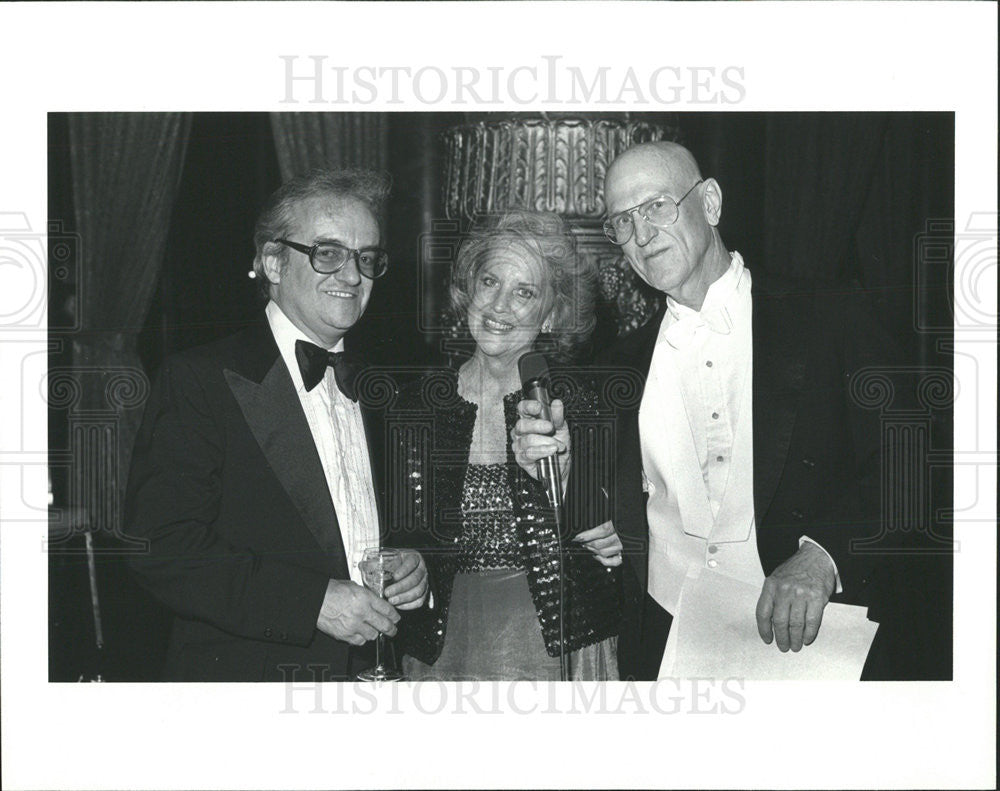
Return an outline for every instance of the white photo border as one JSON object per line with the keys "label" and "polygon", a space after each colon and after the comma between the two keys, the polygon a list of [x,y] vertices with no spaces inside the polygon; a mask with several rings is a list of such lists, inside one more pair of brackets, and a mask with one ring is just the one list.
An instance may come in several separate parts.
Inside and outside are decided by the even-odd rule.
{"label": "white photo border", "polygon": [[[44,300],[0,336],[4,407],[0,449],[3,784],[5,788],[618,787],[995,787],[996,575],[996,333],[956,331],[956,375],[971,370],[955,414],[955,448],[974,459],[972,477],[956,477],[956,493],[978,492],[956,524],[954,682],[884,684],[750,683],[710,689],[689,684],[676,690],[608,683],[610,700],[641,716],[582,712],[569,687],[502,685],[463,696],[452,687],[440,712],[431,689],[324,685],[317,713],[295,692],[291,713],[282,685],[48,684],[45,523],[36,517],[45,503],[46,409],[34,377],[43,375],[46,341]],[[22,215],[32,230],[44,232],[46,216],[47,113],[70,111],[504,110],[603,111],[931,110],[955,112],[956,232],[970,222],[992,222],[994,257],[979,276],[979,295],[996,316],[997,7],[990,3],[656,3],[298,3],[18,3],[0,7],[5,104],[0,137],[0,213]],[[364,94],[345,103],[287,102],[284,57],[327,57],[323,66],[378,67],[503,69],[502,77],[558,56],[562,65],[609,70],[614,85],[632,68],[640,81],[662,68],[711,70],[716,102],[689,85],[671,105],[627,93],[578,103],[546,103],[546,83],[532,102],[508,91],[499,105],[453,104],[453,93],[395,96],[384,87],[363,107]],[[10,271],[17,290],[0,301],[6,316],[45,285],[30,273]],[[550,94],[565,101],[573,75],[562,72]],[[681,711],[669,712],[672,697],[682,697]],[[695,710],[715,703],[714,717]]]}

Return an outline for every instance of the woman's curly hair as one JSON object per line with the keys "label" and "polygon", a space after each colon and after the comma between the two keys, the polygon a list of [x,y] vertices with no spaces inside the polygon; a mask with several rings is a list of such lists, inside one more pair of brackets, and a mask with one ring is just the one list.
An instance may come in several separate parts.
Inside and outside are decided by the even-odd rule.
{"label": "woman's curly hair", "polygon": [[491,216],[473,228],[459,250],[452,272],[450,290],[452,309],[465,327],[468,309],[472,301],[473,286],[481,270],[498,249],[515,245],[526,251],[541,263],[545,279],[544,291],[551,301],[550,330],[540,335],[535,344],[537,349],[563,362],[572,360],[586,343],[596,323],[595,310],[597,270],[593,261],[578,254],[575,240],[567,223],[556,213],[522,210],[512,210],[502,214]]}

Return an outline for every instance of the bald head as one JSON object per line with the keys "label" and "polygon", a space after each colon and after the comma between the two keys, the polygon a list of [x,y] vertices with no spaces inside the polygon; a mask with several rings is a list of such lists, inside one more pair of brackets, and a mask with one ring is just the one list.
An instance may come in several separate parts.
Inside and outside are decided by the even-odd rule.
{"label": "bald head", "polygon": [[666,141],[656,141],[638,144],[628,149],[613,161],[607,172],[607,181],[611,180],[620,172],[636,169],[661,173],[679,184],[692,184],[702,178],[697,161],[688,149],[677,143]]}
{"label": "bald head", "polygon": [[[684,147],[674,142],[659,141],[639,144],[623,152],[608,168],[605,183],[605,202],[609,217],[631,220],[631,233],[622,245],[622,251],[637,274],[651,286],[693,309],[700,310],[709,286],[728,269],[730,257],[723,244],[717,228],[721,216],[722,191],[715,179],[704,180],[694,156]],[[647,206],[668,204],[672,201],[678,207],[674,218],[655,224],[649,220]]]}

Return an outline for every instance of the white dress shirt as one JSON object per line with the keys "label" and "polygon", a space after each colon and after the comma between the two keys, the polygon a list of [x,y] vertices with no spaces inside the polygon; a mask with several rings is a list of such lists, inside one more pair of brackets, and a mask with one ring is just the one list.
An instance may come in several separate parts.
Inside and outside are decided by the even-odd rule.
{"label": "white dress shirt", "polygon": [[667,297],[667,310],[657,338],[639,414],[639,421],[650,536],[649,571],[649,594],[668,612],[675,613],[684,580],[705,568],[757,586],[763,585],[764,576],[757,548],[753,498],[752,316],[751,279],[739,253],[733,253],[730,268],[709,287],[701,311],[694,311]]}
{"label": "white dress shirt", "polygon": [[[294,352],[296,340],[312,341],[286,317],[274,301],[268,303],[265,312],[280,352],[292,378],[320,458],[339,525],[351,580],[363,586],[359,565],[365,548],[379,546],[379,526],[367,439],[359,405],[346,397],[336,384],[332,367],[328,368],[324,380],[311,391],[305,389]],[[327,351],[343,351],[343,340]]]}

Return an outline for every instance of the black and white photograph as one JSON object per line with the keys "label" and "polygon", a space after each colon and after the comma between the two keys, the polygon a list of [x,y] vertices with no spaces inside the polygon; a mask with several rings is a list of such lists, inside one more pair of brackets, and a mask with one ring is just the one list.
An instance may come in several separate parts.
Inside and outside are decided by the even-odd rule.
{"label": "black and white photograph", "polygon": [[[54,524],[49,538],[50,680],[297,681],[354,679],[378,635],[400,638],[384,648],[414,673],[441,681],[656,680],[686,578],[702,571],[753,587],[753,602],[730,617],[736,633],[761,647],[695,631],[686,650],[752,651],[746,658],[690,671],[763,678],[949,680],[951,671],[951,477],[938,459],[952,450],[949,265],[934,255],[951,244],[954,118],[948,113],[582,114],[51,114],[50,220],[75,242],[64,270],[79,275],[50,288],[50,338],[65,338],[49,367]],[[385,604],[365,595],[364,549],[400,552]],[[717,319],[700,317],[717,280],[748,299],[741,308],[719,302]],[[540,403],[524,386],[535,378],[564,416],[538,423]],[[864,644],[853,659],[819,637],[825,627]],[[338,411],[332,395],[307,405],[322,381],[346,399]],[[866,641],[838,617],[877,623]],[[559,491],[547,500],[543,465],[552,465]],[[697,234],[682,227],[689,200],[700,223]],[[828,670],[800,653],[830,652]],[[660,383],[689,377],[697,384],[674,391]],[[319,435],[320,419],[351,427]],[[316,374],[305,350],[323,344]],[[744,343],[729,351],[709,333]],[[339,602],[339,584],[360,600]],[[342,340],[347,358],[327,359]]]}
{"label": "black and white photograph", "polygon": [[[261,53],[222,44],[213,57],[198,46],[167,80],[155,34],[81,61],[89,78],[111,68],[123,83],[45,94],[55,75],[39,69],[24,131],[4,143],[4,162],[26,159],[0,205],[4,289],[3,626],[4,742],[37,745],[3,773],[10,788],[361,787],[988,787],[995,783],[996,373],[996,94],[922,80],[910,42],[932,40],[931,26],[997,17],[985,4],[892,4],[608,3],[476,3],[460,11],[490,43],[426,52],[382,20],[446,19],[458,3],[220,3],[210,11],[216,23],[245,10],[238,32],[260,34],[274,18],[353,21],[355,33],[276,34]],[[694,36],[730,13],[723,41],[738,42],[738,16],[768,42],[782,4],[800,25],[831,25],[868,44],[863,5],[894,21],[911,11],[912,37],[890,36],[906,70],[863,55],[837,72],[815,51],[790,71],[790,59],[687,41],[656,52],[654,28],[674,22]],[[995,90],[996,34],[988,51],[955,53],[946,70],[955,80],[968,60]],[[160,19],[155,9],[96,3],[102,19],[121,9],[129,28]],[[542,25],[567,17],[576,42],[556,45]],[[523,53],[505,52],[501,40],[526,30]],[[525,759],[496,762],[501,744],[517,744]],[[634,41],[594,26],[600,20],[627,28]],[[4,15],[36,22],[38,3]],[[438,24],[428,42],[465,35]],[[65,29],[84,4],[66,4]]]}

